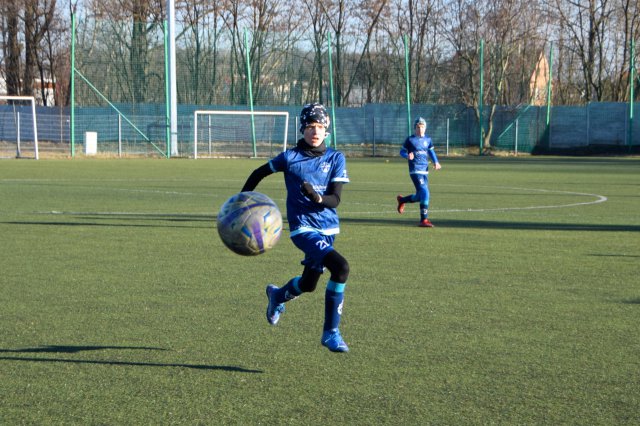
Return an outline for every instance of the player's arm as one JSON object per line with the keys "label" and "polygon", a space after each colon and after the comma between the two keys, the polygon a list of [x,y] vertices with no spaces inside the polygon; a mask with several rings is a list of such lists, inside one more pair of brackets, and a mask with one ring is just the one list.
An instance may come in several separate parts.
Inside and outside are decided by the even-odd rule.
{"label": "player's arm", "polygon": [[411,145],[410,142],[410,138],[406,138],[399,152],[400,156],[411,161],[414,159],[414,154],[410,149]]}
{"label": "player's arm", "polygon": [[413,151],[409,149],[410,145],[409,143],[409,139],[406,139],[400,151],[400,156],[411,161],[413,161],[415,156]]}
{"label": "player's arm", "polygon": [[342,182],[331,182],[327,188],[326,194],[322,195],[318,194],[313,188],[313,186],[308,182],[304,182],[301,187],[302,194],[312,201],[325,207],[336,208],[340,203],[343,184]]}
{"label": "player's arm", "polygon": [[261,180],[273,173],[269,163],[265,163],[264,165],[254,170],[248,178],[243,187],[241,192],[249,191],[253,191],[257,186]]}
{"label": "player's arm", "polygon": [[427,151],[430,158],[436,170],[442,169],[438,159],[436,154],[435,149],[431,141],[429,143],[429,147]]}

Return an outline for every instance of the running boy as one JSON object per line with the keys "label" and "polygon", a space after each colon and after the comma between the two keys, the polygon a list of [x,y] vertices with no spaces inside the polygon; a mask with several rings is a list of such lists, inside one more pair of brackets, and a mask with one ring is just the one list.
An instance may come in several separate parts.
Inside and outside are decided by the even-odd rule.
{"label": "running boy", "polygon": [[266,287],[268,302],[266,314],[267,320],[271,325],[276,325],[285,309],[285,303],[305,293],[314,291],[325,266],[331,272],[325,291],[325,316],[321,344],[334,352],[347,352],[348,348],[339,331],[345,288],[349,273],[348,261],[333,248],[334,237],[339,233],[339,221],[336,210],[340,202],[342,185],[349,182],[344,154],[325,146],[325,140],[330,122],[326,109],[320,103],[306,104],[300,114],[300,128],[303,138],[299,139],[295,148],[286,150],[252,172],[241,191],[253,191],[263,178],[277,172],[283,172],[287,195],[286,206],[291,240],[304,254],[302,274],[291,279],[281,288],[271,284]]}
{"label": "running boy", "polygon": [[426,120],[421,117],[417,117],[414,122],[414,134],[406,138],[400,151],[401,156],[408,159],[409,173],[411,179],[416,189],[416,193],[408,196],[397,195],[397,209],[398,213],[403,214],[405,207],[405,203],[414,203],[419,200],[420,206],[420,221],[418,226],[423,227],[434,227],[428,217],[428,211],[430,196],[428,181],[428,166],[430,158],[434,166],[435,170],[440,170],[441,166],[438,160],[431,138],[426,135]]}

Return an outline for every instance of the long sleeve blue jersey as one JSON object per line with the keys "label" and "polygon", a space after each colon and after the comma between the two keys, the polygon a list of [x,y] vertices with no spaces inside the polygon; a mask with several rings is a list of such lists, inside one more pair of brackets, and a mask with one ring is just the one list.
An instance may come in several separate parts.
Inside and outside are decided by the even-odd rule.
{"label": "long sleeve blue jersey", "polygon": [[290,228],[291,236],[305,232],[319,232],[325,235],[334,235],[339,233],[339,219],[335,208],[331,208],[316,204],[303,195],[300,189],[304,181],[309,182],[318,194],[324,195],[331,182],[349,183],[349,178],[347,173],[345,157],[342,153],[328,147],[323,155],[315,157],[306,156],[297,149],[288,149],[269,161],[269,166],[273,172],[284,172],[285,183],[287,190],[287,217]]}
{"label": "long sleeve blue jersey", "polygon": [[428,164],[430,159],[434,164],[438,162],[437,156],[431,138],[427,136],[421,137],[413,135],[406,138],[400,151],[401,156],[408,159],[408,154],[413,152],[414,156],[413,160],[408,160],[409,174],[428,174]]}

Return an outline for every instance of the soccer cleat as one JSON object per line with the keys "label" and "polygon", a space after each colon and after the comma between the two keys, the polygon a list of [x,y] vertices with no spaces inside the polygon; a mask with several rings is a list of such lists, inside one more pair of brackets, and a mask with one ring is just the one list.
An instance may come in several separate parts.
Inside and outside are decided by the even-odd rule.
{"label": "soccer cleat", "polygon": [[339,329],[335,328],[335,329],[323,331],[321,342],[322,345],[326,347],[333,352],[348,352],[349,348],[342,338]]}
{"label": "soccer cleat", "polygon": [[267,321],[272,325],[276,325],[279,320],[280,314],[285,311],[285,306],[283,302],[279,304],[275,303],[275,296],[274,292],[279,289],[274,285],[270,284],[266,288],[266,293],[268,300],[268,304],[266,314]]}
{"label": "soccer cleat", "polygon": [[397,201],[398,205],[397,206],[397,210],[399,214],[403,214],[405,207],[405,203],[402,202],[402,196],[400,195],[397,196]]}
{"label": "soccer cleat", "polygon": [[428,220],[430,219],[424,219],[417,225],[420,227],[426,227],[431,228],[435,226]]}

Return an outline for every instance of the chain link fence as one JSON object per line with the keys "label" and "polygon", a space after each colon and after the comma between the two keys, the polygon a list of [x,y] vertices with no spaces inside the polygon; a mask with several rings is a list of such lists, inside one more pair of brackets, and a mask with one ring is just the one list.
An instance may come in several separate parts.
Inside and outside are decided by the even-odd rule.
{"label": "chain link fence", "polygon": [[[194,133],[194,110],[244,110],[289,112],[291,119],[286,130],[281,123],[268,131],[277,140],[285,139],[288,146],[294,145],[299,135],[296,118],[303,103],[319,101],[328,106],[333,117],[330,142],[351,156],[395,156],[410,130],[408,123],[417,115],[427,118],[428,131],[441,155],[480,152],[481,141],[478,109],[463,102],[451,77],[455,61],[433,63],[427,58],[406,63],[403,40],[390,40],[385,55],[359,50],[363,46],[343,47],[339,56],[326,40],[315,40],[307,34],[272,33],[260,34],[232,33],[180,24],[180,36],[176,41],[178,117],[178,156],[192,157],[199,136]],[[84,138],[89,133],[97,134],[98,154],[118,156],[168,156],[168,84],[166,28],[159,23],[121,22],[86,19],[76,24],[72,66],[74,74],[73,108],[37,108],[38,130],[42,154],[84,155]],[[523,94],[516,105],[483,105],[481,123],[485,131],[491,129],[490,143],[492,150],[506,153],[587,152],[594,147],[614,152],[636,151],[640,145],[640,125],[631,116],[628,103],[589,103],[584,106],[535,106],[526,101],[529,95]],[[0,104],[0,140],[5,141],[9,152],[15,132],[10,123],[15,121],[8,106]],[[246,121],[237,120],[238,140],[221,141],[220,145],[252,143],[246,138],[257,134]],[[211,155],[229,156],[230,150],[216,151],[215,145],[209,147]],[[475,75],[468,80],[477,82],[479,76]],[[238,152],[252,154],[251,149]]]}

